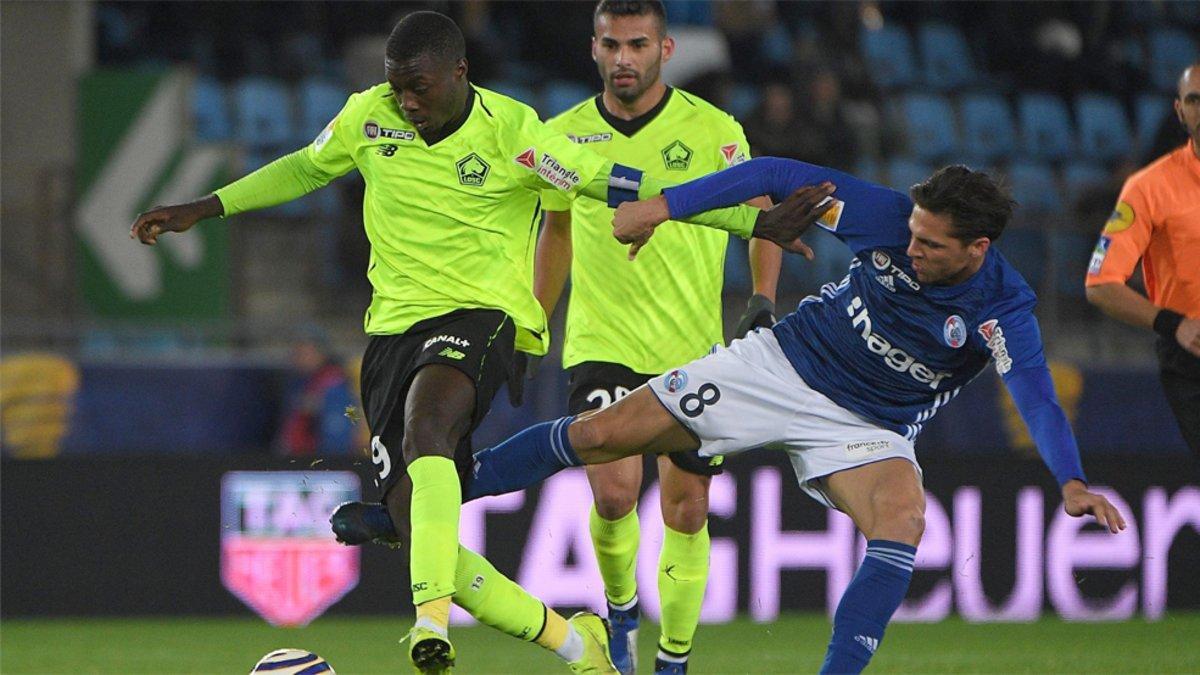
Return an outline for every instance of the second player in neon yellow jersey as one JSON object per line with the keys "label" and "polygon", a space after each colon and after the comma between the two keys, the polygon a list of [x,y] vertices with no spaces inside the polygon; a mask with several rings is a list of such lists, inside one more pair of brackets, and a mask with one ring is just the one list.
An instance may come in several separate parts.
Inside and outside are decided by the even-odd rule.
{"label": "second player in neon yellow jersey", "polygon": [[[612,209],[603,203],[545,191],[542,204],[547,213],[538,248],[534,290],[549,316],[557,302],[569,271],[571,282],[562,365],[570,370],[569,413],[576,414],[610,405],[654,376],[702,356],[723,339],[721,301],[727,233],[678,223],[664,223],[632,262],[612,234]],[[664,11],[658,2],[622,2],[606,0],[595,9],[592,54],[604,83],[604,91],[547,122],[577,143],[621,164],[637,166],[649,174],[675,183],[717,171],[747,159],[748,147],[740,125],[729,115],[689,92],[664,86],[659,66],[670,58],[675,42],[665,35]],[[720,469],[690,453],[658,458],[665,527],[657,580],[662,617],[655,671],[669,673],[686,672],[708,575],[709,544],[707,521],[709,482]],[[590,527],[613,627],[612,658],[621,673],[635,672],[639,597],[635,575],[639,533],[637,502],[642,480],[641,457],[587,469],[595,500]],[[752,269],[759,301],[773,299],[781,256],[777,246],[752,242]]]}
{"label": "second player in neon yellow jersey", "polygon": [[[550,212],[571,212],[571,286],[563,359],[564,368],[590,361],[618,362],[639,373],[658,373],[702,355],[723,339],[721,297],[727,233],[673,222],[664,223],[633,263],[627,261],[626,248],[611,236],[612,209],[602,202],[588,199],[572,202],[570,194],[543,193],[543,208]],[[666,87],[654,107],[632,120],[620,119],[606,109],[602,95],[586,100],[546,123],[601,155],[677,182],[706,175],[748,158],[748,146],[741,128],[731,116],[684,90]]]}

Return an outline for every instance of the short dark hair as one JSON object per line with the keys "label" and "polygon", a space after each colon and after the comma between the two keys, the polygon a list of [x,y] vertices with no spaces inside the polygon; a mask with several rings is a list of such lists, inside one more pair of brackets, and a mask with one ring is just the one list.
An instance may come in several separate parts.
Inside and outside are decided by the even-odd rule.
{"label": "short dark hair", "polygon": [[974,171],[963,165],[951,165],[938,170],[926,180],[909,188],[911,198],[921,208],[936,214],[950,216],[953,228],[953,235],[961,241],[968,243],[982,237],[995,241],[999,238],[1012,215],[1016,203],[994,179],[984,172]]}
{"label": "short dark hair", "polygon": [[465,40],[461,31],[452,19],[440,13],[431,11],[417,11],[407,15],[400,20],[393,29],[386,44],[386,58],[397,63],[404,62],[427,55],[443,61],[456,62],[465,57]]}
{"label": "short dark hair", "polygon": [[602,15],[617,16],[638,16],[651,15],[655,16],[659,25],[660,36],[665,36],[667,26],[665,5],[659,0],[600,0],[596,5],[593,16],[594,22]]}

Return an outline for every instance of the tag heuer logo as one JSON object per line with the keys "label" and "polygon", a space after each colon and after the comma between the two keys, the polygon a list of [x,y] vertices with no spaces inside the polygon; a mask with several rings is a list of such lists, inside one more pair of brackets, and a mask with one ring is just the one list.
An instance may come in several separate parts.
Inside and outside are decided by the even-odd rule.
{"label": "tag heuer logo", "polygon": [[687,170],[690,165],[690,161],[694,152],[680,141],[676,140],[661,151],[665,165],[668,170]]}
{"label": "tag heuer logo", "polygon": [[457,161],[456,166],[459,180],[462,185],[478,187],[483,185],[490,171],[490,166],[481,158],[475,153],[471,153]]}

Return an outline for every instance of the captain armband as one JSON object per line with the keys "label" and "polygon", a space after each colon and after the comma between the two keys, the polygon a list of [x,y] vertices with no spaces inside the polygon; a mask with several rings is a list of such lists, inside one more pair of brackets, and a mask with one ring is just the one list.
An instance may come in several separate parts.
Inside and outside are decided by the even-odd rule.
{"label": "captain armband", "polygon": [[641,170],[619,164],[614,164],[608,180],[607,204],[609,208],[617,208],[621,203],[639,200],[638,194],[643,175]]}

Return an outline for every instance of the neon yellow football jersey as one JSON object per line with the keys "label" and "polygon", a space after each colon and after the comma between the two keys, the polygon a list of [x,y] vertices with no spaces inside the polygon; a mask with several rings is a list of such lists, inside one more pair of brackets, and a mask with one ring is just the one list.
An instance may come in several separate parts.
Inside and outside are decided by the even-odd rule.
{"label": "neon yellow football jersey", "polygon": [[532,265],[542,190],[573,196],[608,167],[609,161],[544,125],[529,106],[489,90],[474,86],[470,113],[460,127],[430,147],[402,116],[387,83],[351,96],[339,114],[310,145],[216,192],[227,214],[280,203],[320,187],[357,167],[367,183],[362,214],[371,249],[367,274],[374,291],[363,325],[368,334],[399,334],[419,321],[465,308],[493,308],[506,312],[518,326],[517,348],[537,354],[545,353],[549,338],[544,314],[532,293]]}
{"label": "neon yellow football jersey", "polygon": [[[722,342],[721,297],[727,232],[671,221],[662,224],[634,261],[627,260],[627,248],[612,237],[612,209],[598,201],[548,193],[542,197],[545,211],[571,211],[573,259],[563,358],[564,368],[586,361],[616,362],[642,374],[658,374],[706,354],[714,344]],[[679,183],[723,169],[747,159],[750,151],[741,127],[731,116],[700,98],[679,89],[668,89],[663,101],[639,120],[643,125],[636,129],[606,112],[599,96],[586,100],[546,123],[578,143],[620,164],[641,168],[649,175]]]}

